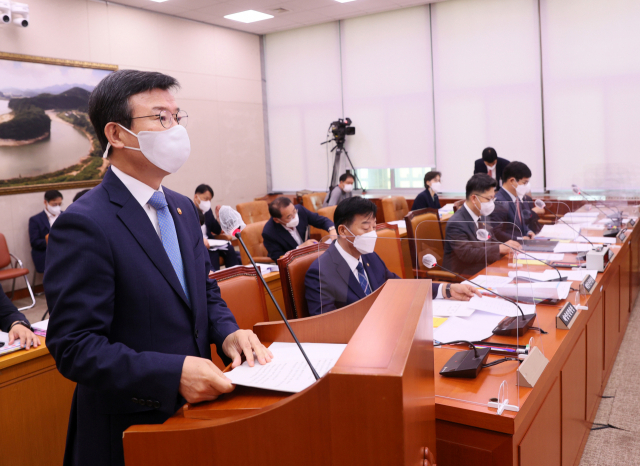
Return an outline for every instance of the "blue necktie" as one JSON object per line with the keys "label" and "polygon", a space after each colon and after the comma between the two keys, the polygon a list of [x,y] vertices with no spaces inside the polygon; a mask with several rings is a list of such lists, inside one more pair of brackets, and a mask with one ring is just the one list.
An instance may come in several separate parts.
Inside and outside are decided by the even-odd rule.
{"label": "blue necktie", "polygon": [[367,280],[363,266],[361,262],[359,262],[356,269],[358,273],[358,278],[360,285],[362,288],[365,294],[365,296],[370,294],[371,290],[369,284]]}
{"label": "blue necktie", "polygon": [[162,192],[156,191],[147,203],[156,209],[159,224],[161,240],[164,248],[181,284],[187,298],[187,301],[190,302],[189,292],[186,285],[186,281],[182,259],[175,226],[173,219],[169,211],[167,202]]}

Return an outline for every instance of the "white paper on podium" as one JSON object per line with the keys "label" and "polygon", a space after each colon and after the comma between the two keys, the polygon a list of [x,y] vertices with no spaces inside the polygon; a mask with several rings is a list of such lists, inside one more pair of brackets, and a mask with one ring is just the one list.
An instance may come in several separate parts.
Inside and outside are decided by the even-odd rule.
{"label": "white paper on podium", "polygon": [[559,242],[554,248],[554,253],[570,253],[585,252],[589,251],[593,248],[589,243],[584,244],[580,243],[567,243]]}
{"label": "white paper on podium", "polygon": [[461,283],[474,286],[478,285],[490,289],[495,287],[504,285],[511,282],[513,280],[509,277],[493,275],[480,275],[472,279],[474,283],[467,281]]}
{"label": "white paper on podium", "polygon": [[[540,273],[524,271],[518,271],[517,276],[523,278],[528,278],[539,281],[550,281],[558,279],[558,273],[554,270],[550,269]],[[595,280],[598,272],[595,270],[584,270],[581,269],[577,270],[561,270],[560,273],[562,277],[567,277],[567,280],[572,281],[580,281],[587,275],[591,275]],[[509,272],[509,277],[516,277],[516,272],[514,271]]]}
{"label": "white paper on podium", "polygon": [[518,254],[517,257],[518,260],[530,260],[535,259],[543,261],[562,261],[564,258],[564,254],[548,253],[527,253],[527,255],[523,254]]}
{"label": "white paper on podium", "polygon": [[[252,387],[293,393],[297,393],[312,385],[315,381],[312,372],[299,349],[295,343],[287,343],[275,342],[269,347],[274,357],[270,363],[261,366],[256,360],[254,367],[250,367],[246,361],[242,365],[224,374],[235,384]],[[302,343],[303,349],[320,377],[324,376],[336,363],[347,345],[343,344]]]}
{"label": "white paper on podium", "polygon": [[[593,243],[600,244],[615,244],[616,242],[616,238],[614,237],[597,237],[587,236],[587,239]],[[587,242],[585,238],[581,237],[577,237],[575,240],[576,242],[585,243]]]}
{"label": "white paper on podium", "polygon": [[490,337],[493,330],[504,317],[499,315],[479,311],[475,311],[470,317],[452,317],[434,329],[433,339],[443,343],[461,340],[472,341],[480,341]]}
{"label": "white paper on podium", "polygon": [[[485,296],[481,297],[474,297],[467,303],[476,310],[490,313],[504,317],[513,317],[519,314],[519,310],[514,304],[499,297],[492,297]],[[526,304],[518,303],[518,305],[522,310],[522,312],[526,315],[535,313],[536,306],[532,304]]]}
{"label": "white paper on podium", "polygon": [[495,291],[502,295],[513,298],[517,296],[521,298],[552,299],[566,299],[569,293],[572,283],[569,281],[561,282],[544,282],[512,284],[500,287]]}
{"label": "white paper on podium", "polygon": [[442,317],[466,317],[471,315],[475,310],[467,304],[469,302],[441,299],[433,299],[432,304],[433,316]]}

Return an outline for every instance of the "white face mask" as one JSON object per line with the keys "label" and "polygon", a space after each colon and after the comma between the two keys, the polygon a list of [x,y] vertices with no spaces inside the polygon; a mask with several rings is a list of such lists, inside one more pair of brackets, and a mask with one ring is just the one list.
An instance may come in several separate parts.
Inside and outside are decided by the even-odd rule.
{"label": "white face mask", "polygon": [[199,209],[204,213],[208,212],[211,208],[211,201],[203,201],[201,200],[199,204]]}
{"label": "white face mask", "polygon": [[374,252],[376,242],[377,238],[377,231],[375,230],[369,232],[362,235],[355,236],[347,227],[347,229],[355,238],[352,243],[355,248],[362,254],[370,254]]}
{"label": "white face mask", "polygon": [[433,182],[430,186],[433,191],[437,193],[440,192],[441,192],[441,182]]}
{"label": "white face mask", "polygon": [[51,215],[56,216],[60,215],[61,211],[61,206],[52,206],[48,204],[47,204],[46,208]]}
{"label": "white face mask", "polygon": [[528,183],[523,185],[522,184],[518,184],[516,187],[516,192],[519,198],[520,196],[521,200],[524,196],[524,195],[528,193],[530,189],[529,190],[529,185]]}
{"label": "white face mask", "polygon": [[294,218],[286,224],[286,227],[289,228],[294,228],[298,226],[299,222],[299,217],[297,211],[296,214]]}
{"label": "white face mask", "polygon": [[[146,158],[153,164],[159,168],[169,173],[176,173],[186,161],[190,154],[190,141],[186,130],[182,125],[177,125],[167,130],[161,131],[140,131],[137,135],[128,129],[119,124],[118,125],[122,128],[137,138],[139,142],[140,148],[137,148],[125,146],[125,148],[133,150],[141,151]],[[110,146],[109,142],[102,158],[107,158]]]}
{"label": "white face mask", "polygon": [[352,192],[354,188],[354,185],[352,184],[345,184],[343,191],[347,193]]}
{"label": "white face mask", "polygon": [[480,203],[480,207],[479,208],[481,216],[489,216],[493,212],[495,208],[495,204],[493,198],[492,200],[488,202]]}

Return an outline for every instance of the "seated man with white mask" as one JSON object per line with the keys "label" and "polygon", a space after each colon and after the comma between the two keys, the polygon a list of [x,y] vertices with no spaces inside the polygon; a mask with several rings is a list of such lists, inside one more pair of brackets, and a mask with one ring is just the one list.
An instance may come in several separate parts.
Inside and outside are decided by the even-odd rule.
{"label": "seated man with white mask", "polygon": [[264,245],[270,258],[275,262],[288,251],[318,243],[313,239],[309,239],[309,225],[329,232],[332,238],[335,238],[335,227],[331,220],[307,209],[300,205],[296,205],[287,197],[282,196],[275,199],[269,206],[269,210],[271,217],[264,226],[262,234]]}
{"label": "seated man with white mask", "polygon": [[[377,238],[376,225],[377,206],[372,202],[358,196],[343,201],[338,205],[334,214],[334,220],[339,238],[320,256],[312,264],[306,273],[305,282],[305,293],[310,316],[332,311],[353,303],[367,296],[384,284],[389,279],[399,279],[397,275],[387,269],[386,265],[374,250]],[[469,300],[476,292],[472,286],[459,284],[447,285],[432,283],[432,298],[441,298],[446,294],[450,299]]]}
{"label": "seated man with white mask", "polygon": [[532,174],[528,166],[521,162],[511,162],[504,168],[502,177],[503,181],[502,189],[495,194],[496,208],[489,218],[489,222],[493,224],[496,240],[503,242],[524,237],[535,238],[535,233],[529,227],[528,222],[531,216],[528,208],[523,201],[524,196],[530,191],[529,181]]}
{"label": "seated man with white mask", "polygon": [[203,241],[208,251],[211,262],[212,270],[220,270],[220,258],[222,257],[224,264],[227,268],[242,264],[238,254],[229,242],[226,247],[215,250],[210,250],[209,240],[214,238],[222,233],[222,229],[215,217],[213,209],[211,207],[211,200],[213,199],[214,193],[211,187],[205,184],[201,184],[195,189],[194,202],[204,216],[204,222],[201,226],[203,234]]}
{"label": "seated man with white mask", "polygon": [[[472,276],[492,263],[500,259],[501,255],[507,254],[512,250],[508,247],[493,241],[486,242],[480,241],[477,236],[478,229],[484,229],[493,234],[491,227],[487,223],[487,218],[495,209],[494,197],[495,199],[496,180],[485,174],[476,174],[469,179],[466,185],[466,201],[447,222],[445,238],[443,264],[444,268],[465,276]],[[520,244],[510,240],[505,243],[513,248],[520,248]]]}
{"label": "seated man with white mask", "polygon": [[322,207],[338,205],[342,200],[352,197],[352,193],[354,186],[355,179],[353,175],[349,173],[345,173],[340,176],[338,185],[334,187],[326,197]]}
{"label": "seated man with white mask", "polygon": [[61,213],[61,207],[63,200],[62,194],[57,190],[50,190],[45,192],[44,197],[44,210],[29,219],[29,232],[30,242],[32,249],[31,254],[37,273],[44,273],[47,243],[46,236],[50,233],[50,229]]}

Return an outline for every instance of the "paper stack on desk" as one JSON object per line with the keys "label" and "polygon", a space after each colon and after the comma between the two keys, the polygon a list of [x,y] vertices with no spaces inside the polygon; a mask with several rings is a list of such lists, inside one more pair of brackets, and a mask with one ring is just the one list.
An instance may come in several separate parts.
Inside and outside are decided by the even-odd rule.
{"label": "paper stack on desk", "polygon": [[48,324],[49,319],[46,319],[46,320],[32,324],[32,327],[35,334],[41,336],[46,337],[47,330]]}
{"label": "paper stack on desk", "polygon": [[214,251],[222,249],[226,249],[230,242],[226,240],[222,240],[210,239],[208,241],[209,245],[209,249],[210,251]]}
{"label": "paper stack on desk", "polygon": [[480,311],[476,311],[470,317],[452,317],[434,329],[433,338],[439,342],[443,343],[460,340],[473,341],[481,341],[493,335],[492,331],[503,318],[503,316]]}
{"label": "paper stack on desk", "polygon": [[[509,271],[509,277],[514,278],[518,277],[542,282],[547,281],[558,280],[558,273],[552,269],[548,269],[543,272],[537,273],[524,270],[514,271]],[[595,270],[561,270],[560,273],[563,278],[565,277],[570,281],[581,281],[587,274],[592,276],[595,280],[598,272]]]}
{"label": "paper stack on desk", "polygon": [[0,356],[24,349],[20,345],[20,340],[15,340],[12,345],[7,344],[9,340],[8,333],[0,332],[0,342],[4,343],[4,346],[0,347]]}
{"label": "paper stack on desk", "polygon": [[[250,367],[246,361],[242,365],[224,374],[235,384],[252,387],[292,393],[297,393],[312,385],[315,381],[313,374],[296,343],[285,343],[275,342],[269,348],[274,357],[270,363],[261,366],[256,359],[254,367]],[[320,377],[324,376],[336,363],[347,345],[343,344],[301,343],[304,350]]]}
{"label": "paper stack on desk", "polygon": [[496,292],[504,296],[512,298],[518,297],[519,298],[552,299],[566,299],[569,293],[572,283],[567,280],[562,282],[551,282],[529,283],[509,284],[497,288]]}

